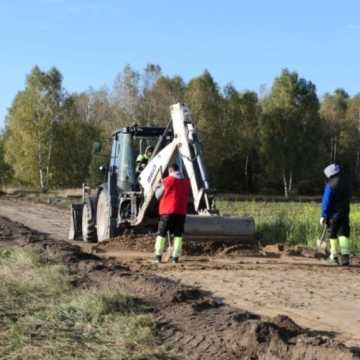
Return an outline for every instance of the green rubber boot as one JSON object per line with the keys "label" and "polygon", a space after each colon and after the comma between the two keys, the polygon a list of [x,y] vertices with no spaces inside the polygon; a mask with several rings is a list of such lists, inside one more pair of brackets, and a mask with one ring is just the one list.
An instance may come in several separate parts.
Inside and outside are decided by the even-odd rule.
{"label": "green rubber boot", "polygon": [[340,264],[343,266],[349,266],[351,261],[350,254],[351,254],[351,250],[350,239],[347,237],[343,236],[339,236],[339,241],[341,257],[340,258]]}
{"label": "green rubber boot", "polygon": [[182,237],[174,237],[173,251],[172,256],[172,261],[173,263],[177,263],[179,258],[180,257],[182,253],[182,249],[183,241]]}
{"label": "green rubber boot", "polygon": [[155,246],[155,259],[159,264],[161,261],[165,246],[165,238],[159,235],[156,237]]}
{"label": "green rubber boot", "polygon": [[330,239],[330,253],[329,262],[332,264],[338,264],[339,262],[339,242],[337,238],[333,239]]}

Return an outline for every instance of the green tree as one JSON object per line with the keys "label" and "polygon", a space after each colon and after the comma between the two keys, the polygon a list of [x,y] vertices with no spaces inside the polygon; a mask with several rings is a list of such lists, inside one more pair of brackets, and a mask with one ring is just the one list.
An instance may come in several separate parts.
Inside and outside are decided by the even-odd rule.
{"label": "green tree", "polygon": [[287,197],[292,190],[295,176],[300,177],[303,173],[308,174],[309,170],[309,158],[314,164],[318,157],[317,151],[321,128],[321,124],[318,113],[319,109],[319,102],[316,93],[315,85],[311,82],[299,77],[297,73],[285,69],[281,73],[274,81],[270,95],[264,100],[263,107],[263,113],[261,119],[261,147],[263,160],[263,164],[267,171],[268,175],[275,180],[281,179],[285,197]]}
{"label": "green tree", "polygon": [[87,181],[93,188],[105,181],[106,172],[100,171],[100,166],[108,166],[110,161],[111,151],[111,141],[104,136],[100,136],[100,138],[98,138],[98,142],[101,148],[100,151],[96,151],[94,145],[91,153],[91,159],[88,170],[88,176]]}
{"label": "green tree", "polygon": [[330,157],[329,161],[336,162],[338,158],[339,147],[341,147],[340,140],[342,132],[346,126],[346,116],[350,98],[348,94],[345,90],[341,89],[336,89],[333,94],[326,93],[322,101],[320,112],[326,124],[326,138],[328,138],[328,143],[326,144],[329,149],[329,153]]}
{"label": "green tree", "polygon": [[147,104],[147,113],[146,118],[148,119],[145,123],[157,126],[166,126],[170,118],[170,106],[173,104],[184,101],[185,84],[182,78],[178,76],[172,78],[164,76],[160,76],[152,87],[144,92],[144,103]]}
{"label": "green tree", "polygon": [[6,137],[6,134],[1,134],[0,137],[0,183],[2,186],[6,184],[11,181],[13,174],[12,168],[10,164],[8,164],[5,160],[5,152],[4,145]]}
{"label": "green tree", "polygon": [[225,140],[228,145],[227,156],[227,166],[231,168],[235,165],[237,169],[237,178],[243,184],[237,184],[233,176],[229,179],[233,184],[232,189],[241,187],[241,189],[252,192],[255,186],[254,181],[255,164],[257,157],[257,149],[259,144],[258,127],[258,119],[260,111],[257,94],[253,92],[247,91],[240,93],[231,85],[227,85],[224,90],[225,98],[225,103],[224,108],[226,123],[226,129]]}
{"label": "green tree", "polygon": [[94,142],[101,137],[102,131],[94,123],[83,120],[75,105],[77,99],[77,95],[69,96],[64,104],[63,114],[64,116],[62,121],[56,124],[54,131],[55,135],[53,161],[50,182],[51,186],[56,187],[79,187],[82,183],[86,181],[89,175],[89,167],[92,157],[92,150]]}
{"label": "green tree", "polygon": [[221,178],[225,174],[221,174],[219,169],[221,168],[226,154],[227,145],[225,140],[226,130],[224,126],[223,105],[223,100],[220,94],[218,86],[209,72],[205,71],[202,75],[191,80],[185,91],[185,101],[189,106],[192,112],[193,118],[199,131],[200,137],[204,150],[204,157],[210,174],[215,180],[216,184],[222,184]]}
{"label": "green tree", "polygon": [[356,189],[360,183],[360,95],[355,95],[349,100],[346,115],[346,119],[343,123],[341,133],[340,131],[338,158],[339,162],[345,166],[351,171],[354,184]]}
{"label": "green tree", "polygon": [[8,134],[5,148],[7,160],[13,164],[16,178],[20,181],[27,184],[39,186],[42,191],[47,191],[49,187],[49,178],[52,161],[54,142],[54,132],[55,126],[61,119],[62,106],[64,99],[64,93],[62,87],[62,75],[56,68],[52,68],[47,72],[43,72],[36,65],[27,77],[25,90],[19,92],[16,97],[9,111],[7,119],[7,128]]}

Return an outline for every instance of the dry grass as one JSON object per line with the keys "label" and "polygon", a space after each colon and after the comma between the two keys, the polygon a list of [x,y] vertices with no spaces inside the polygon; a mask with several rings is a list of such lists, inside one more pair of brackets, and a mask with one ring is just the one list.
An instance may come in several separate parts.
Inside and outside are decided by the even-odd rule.
{"label": "dry grass", "polygon": [[38,257],[32,253],[20,249],[2,248],[0,252],[0,349],[1,359],[7,360],[20,359],[157,359],[169,359],[174,357],[167,353],[158,343],[155,323],[148,307],[131,297],[111,289],[95,290],[86,290],[73,288],[72,279],[64,266],[42,264]]}

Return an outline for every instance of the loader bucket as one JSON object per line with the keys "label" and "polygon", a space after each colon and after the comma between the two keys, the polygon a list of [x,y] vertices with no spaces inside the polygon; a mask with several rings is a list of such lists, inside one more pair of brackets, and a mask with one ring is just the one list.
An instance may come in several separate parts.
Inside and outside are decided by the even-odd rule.
{"label": "loader bucket", "polygon": [[255,223],[252,217],[223,216],[217,215],[189,215],[186,217],[185,230],[185,238],[193,240],[208,240],[235,243],[246,243],[255,241]]}

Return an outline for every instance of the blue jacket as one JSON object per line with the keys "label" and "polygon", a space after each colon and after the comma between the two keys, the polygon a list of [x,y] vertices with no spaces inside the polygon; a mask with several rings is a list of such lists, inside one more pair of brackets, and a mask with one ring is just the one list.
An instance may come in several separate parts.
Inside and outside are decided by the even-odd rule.
{"label": "blue jacket", "polygon": [[338,177],[331,178],[325,186],[322,199],[322,209],[321,216],[330,220],[334,218],[341,218],[349,216],[350,208],[351,190],[349,180],[341,176],[336,176]]}
{"label": "blue jacket", "polygon": [[332,195],[333,191],[329,183],[328,182],[325,186],[322,199],[322,209],[321,216],[328,219],[331,217],[333,210],[331,204]]}

